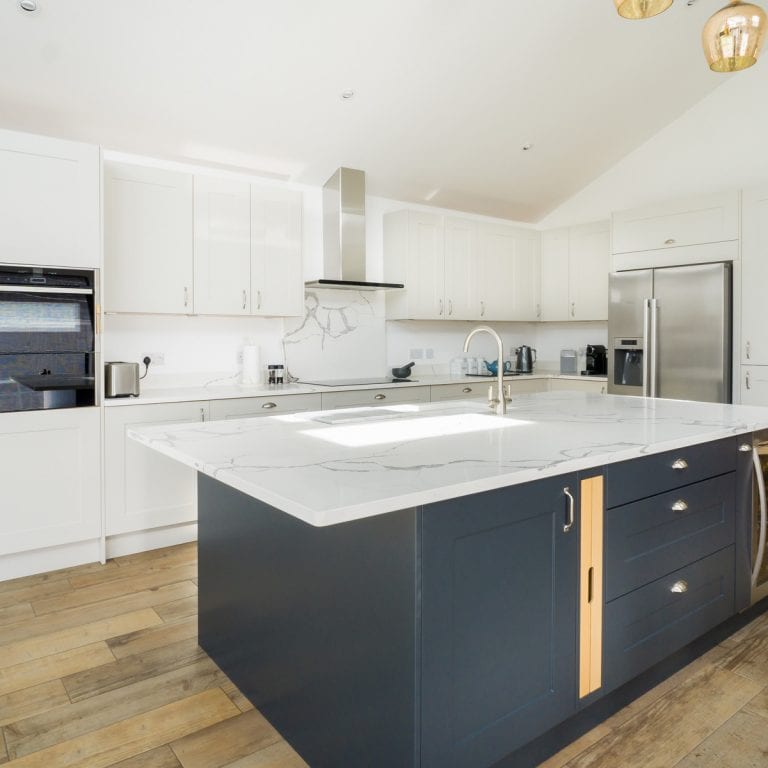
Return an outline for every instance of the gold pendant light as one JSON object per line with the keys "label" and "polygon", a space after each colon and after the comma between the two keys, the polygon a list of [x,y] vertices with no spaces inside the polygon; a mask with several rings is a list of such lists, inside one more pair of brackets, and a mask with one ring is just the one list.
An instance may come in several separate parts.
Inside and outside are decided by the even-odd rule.
{"label": "gold pendant light", "polygon": [[717,72],[732,72],[745,69],[756,63],[761,51],[768,22],[765,11],[755,4],[733,0],[730,4],[717,12],[707,22],[702,33],[702,41],[705,55],[711,70]]}
{"label": "gold pendant light", "polygon": [[618,13],[623,17],[629,19],[645,19],[659,14],[667,10],[672,4],[673,0],[614,0]]}

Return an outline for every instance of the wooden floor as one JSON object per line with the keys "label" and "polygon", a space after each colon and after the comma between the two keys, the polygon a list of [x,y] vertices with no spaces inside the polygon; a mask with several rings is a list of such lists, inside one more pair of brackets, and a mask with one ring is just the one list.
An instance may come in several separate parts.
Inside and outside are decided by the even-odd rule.
{"label": "wooden floor", "polygon": [[[305,768],[305,764],[196,644],[196,546],[186,545],[117,559],[102,565],[83,566],[0,584],[0,763],[16,767],[63,768],[70,766],[136,768]],[[546,768],[768,768],[768,617],[767,613],[546,762]]]}

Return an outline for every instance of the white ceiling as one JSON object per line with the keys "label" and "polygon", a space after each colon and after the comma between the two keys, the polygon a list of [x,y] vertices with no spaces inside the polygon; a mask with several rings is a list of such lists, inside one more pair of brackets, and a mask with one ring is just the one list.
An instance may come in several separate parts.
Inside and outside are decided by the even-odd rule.
{"label": "white ceiling", "polygon": [[[38,0],[38,13],[21,12],[16,0],[0,0],[0,126],[91,141],[116,150],[237,167],[309,184],[322,184],[339,164],[365,169],[369,194],[534,222],[709,93],[727,77],[708,72],[698,40],[704,22],[723,0],[699,0],[692,8],[678,0],[670,11],[643,23],[621,20],[608,0]],[[357,95],[348,102],[339,97],[348,87]],[[520,150],[525,142],[535,143],[532,152]]]}

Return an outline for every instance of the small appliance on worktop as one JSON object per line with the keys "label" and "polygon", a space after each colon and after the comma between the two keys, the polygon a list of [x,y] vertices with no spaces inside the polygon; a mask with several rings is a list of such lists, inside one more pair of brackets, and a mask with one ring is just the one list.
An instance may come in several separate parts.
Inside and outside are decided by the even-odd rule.
{"label": "small appliance on worktop", "polygon": [[586,350],[585,370],[581,370],[581,375],[605,376],[607,373],[607,351],[605,345],[587,345]]}
{"label": "small appliance on worktop", "polygon": [[139,364],[134,362],[107,362],[105,365],[105,396],[109,398],[130,397],[128,396],[138,397],[140,393],[139,374]]}
{"label": "small appliance on worktop", "polygon": [[299,383],[315,386],[332,387],[342,387],[407,383],[418,383],[419,380],[395,378],[391,377],[379,377],[352,379],[318,380],[303,380]]}

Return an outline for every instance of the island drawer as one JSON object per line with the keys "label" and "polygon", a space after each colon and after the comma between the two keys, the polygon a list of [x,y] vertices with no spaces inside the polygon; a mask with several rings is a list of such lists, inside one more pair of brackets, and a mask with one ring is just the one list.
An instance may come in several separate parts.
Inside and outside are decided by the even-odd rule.
{"label": "island drawer", "polygon": [[322,406],[323,410],[339,408],[361,406],[382,406],[394,404],[430,402],[430,388],[426,386],[404,387],[381,389],[369,389],[349,391],[322,393]]}
{"label": "island drawer", "polygon": [[732,472],[645,499],[608,510],[605,517],[605,588],[606,600],[611,600],[675,570],[682,564],[694,562],[735,542],[735,473]]}
{"label": "island drawer", "polygon": [[734,547],[731,546],[663,577],[616,600],[607,603],[604,610],[604,638],[603,687],[605,692],[624,683],[684,646],[731,616],[734,611]]}
{"label": "island drawer", "polygon": [[721,440],[699,444],[638,459],[607,465],[606,470],[606,507],[610,508],[648,497],[721,474],[736,471],[737,442],[735,437]]}
{"label": "island drawer", "polygon": [[212,420],[232,419],[274,415],[282,413],[293,413],[321,409],[321,394],[297,394],[295,395],[284,395],[215,400],[210,402],[210,416]]}

